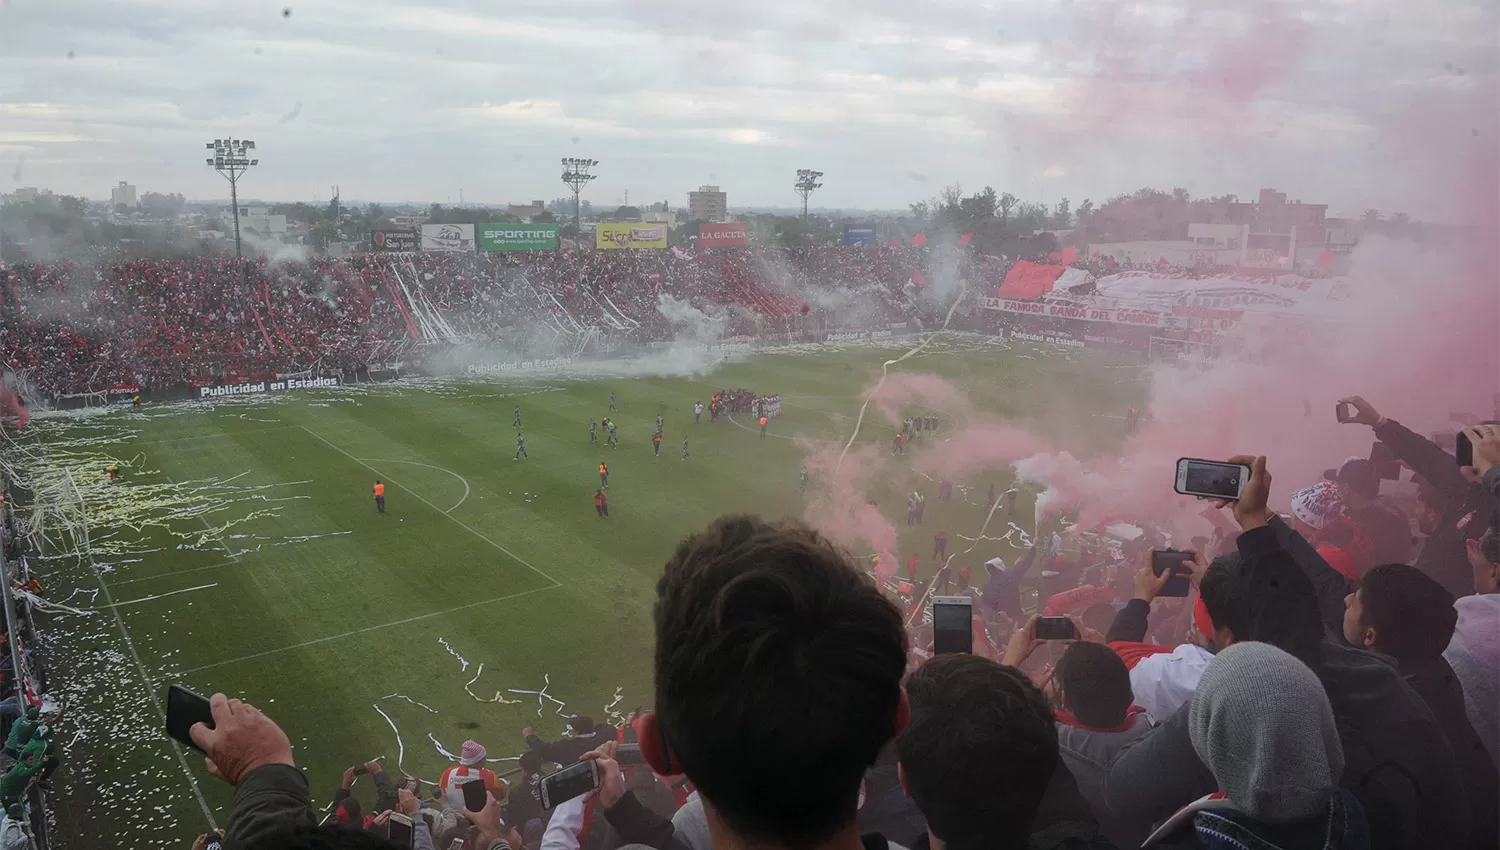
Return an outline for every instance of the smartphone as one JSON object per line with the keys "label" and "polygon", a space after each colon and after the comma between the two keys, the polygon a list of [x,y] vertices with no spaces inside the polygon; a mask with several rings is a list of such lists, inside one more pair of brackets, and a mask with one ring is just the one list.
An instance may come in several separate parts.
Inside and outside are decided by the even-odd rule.
{"label": "smartphone", "polygon": [[414,829],[412,819],[404,814],[397,812],[392,812],[387,823],[388,831],[388,838],[391,842],[403,847],[412,847],[414,843]]}
{"label": "smartphone", "polygon": [[1153,550],[1151,557],[1153,572],[1158,577],[1169,570],[1174,574],[1157,594],[1161,597],[1185,597],[1189,593],[1191,570],[1186,564],[1192,559],[1192,554],[1175,550]]}
{"label": "smartphone", "polygon": [[1072,620],[1066,617],[1040,617],[1037,622],[1035,630],[1035,637],[1039,640],[1073,640],[1078,638],[1076,627]]}
{"label": "smartphone", "polygon": [[[1456,458],[1459,466],[1473,466],[1473,447],[1468,435],[1461,429],[1456,435]],[[1500,425],[1500,421],[1486,421],[1478,424],[1485,425]]]}
{"label": "smartphone", "polygon": [[592,760],[583,761],[541,778],[538,786],[542,807],[549,810],[561,803],[588,793],[598,788],[600,782],[597,763]]}
{"label": "smartphone", "polygon": [[489,796],[483,779],[475,778],[461,785],[465,807],[469,812],[477,813],[483,810],[487,804]]}
{"label": "smartphone", "polygon": [[203,751],[192,741],[189,731],[194,724],[201,722],[212,730],[215,726],[210,707],[209,699],[182,686],[174,684],[170,686],[167,697],[167,732],[174,739],[186,746]]}
{"label": "smartphone", "polygon": [[353,768],[354,775],[358,776],[362,775],[366,775],[368,772],[367,768],[363,765],[359,765]]}
{"label": "smartphone", "polygon": [[622,768],[642,766],[647,764],[641,752],[639,743],[620,744],[617,748],[615,760]]}
{"label": "smartphone", "polygon": [[1181,458],[1177,463],[1175,491],[1181,494],[1214,499],[1239,500],[1250,478],[1251,472],[1249,466],[1201,459]]}
{"label": "smartphone", "polygon": [[448,850],[464,850],[465,843],[464,838],[460,837],[454,839],[450,844]]}
{"label": "smartphone", "polygon": [[934,649],[935,654],[971,653],[973,640],[972,621],[972,598],[967,596],[939,596],[932,599]]}

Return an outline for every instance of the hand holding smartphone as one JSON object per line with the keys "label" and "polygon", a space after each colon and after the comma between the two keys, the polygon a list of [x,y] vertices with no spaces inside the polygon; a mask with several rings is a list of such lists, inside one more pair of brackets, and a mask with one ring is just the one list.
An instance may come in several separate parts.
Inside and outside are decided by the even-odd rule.
{"label": "hand holding smartphone", "polygon": [[973,641],[972,610],[973,599],[967,596],[939,596],[932,599],[934,654],[971,653]]}
{"label": "hand holding smartphone", "polygon": [[1035,629],[1035,636],[1038,641],[1055,640],[1076,640],[1078,636],[1077,627],[1069,617],[1043,617],[1038,618]]}
{"label": "hand holding smartphone", "polygon": [[482,811],[488,801],[489,796],[482,778],[475,778],[461,785],[465,807],[468,811],[477,813]]}
{"label": "hand holding smartphone", "polygon": [[1151,564],[1154,575],[1159,577],[1170,570],[1173,575],[1155,595],[1159,597],[1186,597],[1190,589],[1192,570],[1188,565],[1194,557],[1193,553],[1174,550],[1152,550],[1151,555]]}
{"label": "hand holding smartphone", "polygon": [[412,819],[407,815],[392,811],[387,822],[388,838],[391,842],[403,847],[413,847],[415,832]]}
{"label": "hand holding smartphone", "polygon": [[563,802],[596,790],[601,785],[597,762],[591,759],[570,766],[541,778],[538,788],[543,809],[551,809]]}

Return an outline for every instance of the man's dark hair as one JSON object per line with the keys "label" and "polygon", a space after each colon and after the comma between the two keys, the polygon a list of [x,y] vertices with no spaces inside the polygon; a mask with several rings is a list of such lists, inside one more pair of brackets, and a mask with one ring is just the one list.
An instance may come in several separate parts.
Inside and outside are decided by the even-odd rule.
{"label": "man's dark hair", "polygon": [[1228,628],[1238,640],[1250,640],[1251,627],[1250,614],[1244,601],[1246,596],[1241,578],[1244,563],[1238,552],[1230,552],[1214,559],[1206,571],[1200,583],[1200,596],[1215,628]]}
{"label": "man's dark hair", "polygon": [[658,727],[681,767],[731,830],[748,839],[798,848],[813,847],[854,822],[861,777],[895,733],[907,647],[900,612],[842,553],[816,532],[796,523],[772,525],[752,516],[726,516],[679,544],[658,584],[656,605],[655,700]]}
{"label": "man's dark hair", "polygon": [[1101,644],[1079,641],[1069,646],[1058,662],[1054,674],[1064,698],[1064,706],[1077,720],[1088,726],[1103,729],[1115,728],[1123,723],[1133,699],[1129,672],[1120,656],[1108,647]]}
{"label": "man's dark hair", "polygon": [[543,765],[542,757],[536,752],[531,750],[527,750],[520,755],[519,762],[523,775],[536,775],[540,773]]}
{"label": "man's dark hair", "polygon": [[1359,594],[1363,626],[1375,629],[1377,650],[1404,662],[1431,660],[1441,654],[1452,639],[1457,619],[1453,596],[1436,581],[1415,567],[1394,563],[1377,565],[1362,576]]}
{"label": "man's dark hair", "polygon": [[1092,629],[1102,634],[1107,634],[1112,626],[1117,613],[1114,607],[1106,602],[1099,602],[1085,608],[1080,617],[1081,621],[1085,627]]}
{"label": "man's dark hair", "polygon": [[952,850],[1010,850],[1027,847],[1033,821],[1059,759],[1054,717],[1043,694],[1019,671],[971,654],[939,655],[919,668],[906,683],[913,717],[896,742],[911,797],[926,818],[931,833]]}
{"label": "man's dark hair", "polygon": [[593,734],[595,730],[595,722],[592,717],[584,715],[580,715],[572,718],[569,723],[575,735],[581,736]]}

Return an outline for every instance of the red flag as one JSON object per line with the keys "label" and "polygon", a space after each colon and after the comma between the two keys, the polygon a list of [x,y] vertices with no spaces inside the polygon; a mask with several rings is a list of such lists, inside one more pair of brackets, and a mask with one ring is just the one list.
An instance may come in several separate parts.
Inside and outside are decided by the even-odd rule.
{"label": "red flag", "polygon": [[925,287],[928,283],[928,281],[919,269],[918,270],[914,270],[911,276],[911,282],[919,287]]}
{"label": "red flag", "polygon": [[900,238],[896,238],[891,240],[887,243],[887,247],[899,247],[901,243]]}
{"label": "red flag", "polygon": [[1320,254],[1315,262],[1315,266],[1320,269],[1330,269],[1335,256],[1333,251],[1325,249]]}
{"label": "red flag", "polygon": [[963,235],[959,238],[958,243],[961,247],[967,245],[975,235],[975,232],[970,232]]}
{"label": "red flag", "polygon": [[920,233],[913,237],[910,244],[914,247],[919,247],[926,244],[927,240],[926,234],[925,233]]}
{"label": "red flag", "polygon": [[1064,264],[1071,264],[1078,261],[1078,252],[1076,247],[1070,245],[1065,247],[1062,251],[1060,257],[1060,262]]}

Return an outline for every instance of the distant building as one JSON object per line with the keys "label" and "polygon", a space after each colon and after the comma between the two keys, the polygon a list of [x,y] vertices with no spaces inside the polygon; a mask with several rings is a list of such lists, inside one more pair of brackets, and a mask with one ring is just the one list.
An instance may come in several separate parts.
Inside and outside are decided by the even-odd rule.
{"label": "distant building", "polygon": [[529,205],[508,205],[507,213],[520,219],[524,222],[529,223],[546,211],[546,204],[540,200],[533,200]]}
{"label": "distant building", "polygon": [[1192,204],[1188,235],[1190,240],[1206,248],[1222,249],[1239,248],[1244,255],[1243,266],[1265,268],[1286,267],[1309,252],[1319,253],[1327,247],[1329,238],[1326,221],[1327,204],[1303,204],[1299,199],[1288,202],[1286,194],[1273,189],[1262,188],[1256,202],[1205,202]]}
{"label": "distant building", "polygon": [[[17,202],[25,202],[34,201],[42,195],[45,191],[35,187],[22,187],[15,190],[11,195],[11,199]],[[50,195],[50,192],[45,193]]]}
{"label": "distant building", "polygon": [[122,205],[130,209],[135,209],[137,205],[137,188],[125,181],[121,181],[111,191],[111,207],[117,207]]}
{"label": "distant building", "polygon": [[[288,228],[286,215],[271,215],[269,206],[259,205],[252,205],[239,207],[239,224],[242,232],[251,232],[264,236],[284,237]],[[233,208],[224,211],[223,221],[227,224],[232,222]]]}
{"label": "distant building", "polygon": [[719,186],[703,185],[697,190],[689,193],[688,213],[690,219],[713,222],[723,222],[727,216],[727,193],[720,191]]}

